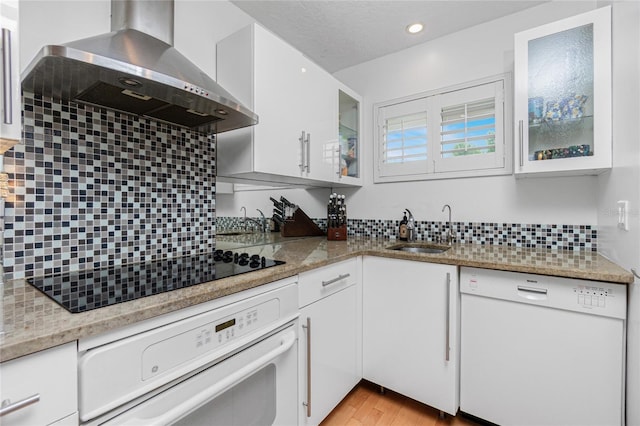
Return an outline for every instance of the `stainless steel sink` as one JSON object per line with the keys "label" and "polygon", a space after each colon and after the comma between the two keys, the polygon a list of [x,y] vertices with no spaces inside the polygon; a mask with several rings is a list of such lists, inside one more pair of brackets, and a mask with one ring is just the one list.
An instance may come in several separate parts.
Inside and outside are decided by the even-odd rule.
{"label": "stainless steel sink", "polygon": [[387,247],[387,249],[397,251],[401,251],[413,253],[441,254],[445,252],[451,248],[450,246],[434,244],[424,243],[402,243]]}
{"label": "stainless steel sink", "polygon": [[224,231],[222,232],[218,232],[217,235],[220,236],[233,236],[246,235],[253,234],[253,232],[245,231]]}

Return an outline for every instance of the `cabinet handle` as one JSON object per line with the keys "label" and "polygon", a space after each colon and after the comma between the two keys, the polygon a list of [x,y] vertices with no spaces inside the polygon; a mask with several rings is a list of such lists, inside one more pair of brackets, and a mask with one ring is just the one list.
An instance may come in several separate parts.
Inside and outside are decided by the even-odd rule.
{"label": "cabinet handle", "polygon": [[306,347],[307,375],[307,401],[303,402],[303,406],[306,406],[306,413],[307,417],[311,417],[311,318],[307,317],[306,321],[306,325],[302,325],[303,328],[306,329],[307,337]]}
{"label": "cabinet handle", "polygon": [[311,142],[310,137],[310,133],[307,133],[306,138],[306,170],[308,174],[310,171],[310,153],[311,149],[310,144]]}
{"label": "cabinet handle", "polygon": [[342,274],[335,278],[331,279],[327,281],[322,281],[322,286],[325,287],[329,285],[333,284],[342,280],[343,279],[350,277],[350,273],[345,273],[347,274]]}
{"label": "cabinet handle", "polygon": [[523,167],[524,162],[523,158],[524,142],[524,134],[523,127],[524,129],[523,120],[519,120],[519,144],[520,148],[519,153],[519,161],[520,167]]}
{"label": "cabinet handle", "polygon": [[450,361],[450,297],[451,277],[450,273],[447,273],[447,279],[446,277],[447,282],[446,297],[446,314],[445,331],[446,335],[445,342],[445,361]]}
{"label": "cabinet handle", "polygon": [[12,68],[11,45],[11,31],[6,28],[2,28],[3,72],[3,90],[4,96],[3,100],[4,116],[3,120],[5,124],[12,124],[13,113],[12,110],[13,105],[12,104],[13,99],[12,96]]}
{"label": "cabinet handle", "polygon": [[301,131],[301,137],[299,138],[300,146],[301,150],[299,167],[301,172],[304,172],[305,168],[305,163],[304,165],[305,157],[305,131]]}
{"label": "cabinet handle", "polygon": [[338,165],[337,169],[338,169],[336,173],[337,173],[339,179],[342,179],[341,166],[340,168],[341,160],[341,155],[342,151],[340,142],[338,142],[338,147],[336,151],[337,151],[338,156]]}
{"label": "cabinet handle", "polygon": [[14,403],[11,403],[9,399],[4,400],[0,408],[0,417],[6,415],[24,408],[35,403],[39,402],[40,398],[40,394],[36,394]]}

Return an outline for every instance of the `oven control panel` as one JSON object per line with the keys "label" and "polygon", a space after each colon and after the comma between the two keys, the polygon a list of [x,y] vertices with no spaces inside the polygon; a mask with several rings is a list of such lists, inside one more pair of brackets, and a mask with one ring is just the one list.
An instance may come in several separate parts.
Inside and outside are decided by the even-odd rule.
{"label": "oven control panel", "polygon": [[207,322],[195,328],[181,332],[164,339],[147,347],[142,354],[142,379],[147,380],[196,358],[213,354],[229,343],[258,329],[278,319],[280,307],[277,299],[273,299],[221,318]]}

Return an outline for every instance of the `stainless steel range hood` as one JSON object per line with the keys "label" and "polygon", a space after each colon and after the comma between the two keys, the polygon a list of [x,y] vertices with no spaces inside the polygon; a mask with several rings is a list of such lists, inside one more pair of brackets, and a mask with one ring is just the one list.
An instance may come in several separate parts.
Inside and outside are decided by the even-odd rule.
{"label": "stainless steel range hood", "polygon": [[[181,54],[173,47],[174,9],[174,0],[112,0],[111,28],[113,32],[60,45],[44,46],[22,74],[22,88],[26,91],[63,100],[91,104],[111,109],[144,116],[190,128],[198,132],[218,133],[256,124],[259,118]],[[204,46],[213,49],[213,43]]]}

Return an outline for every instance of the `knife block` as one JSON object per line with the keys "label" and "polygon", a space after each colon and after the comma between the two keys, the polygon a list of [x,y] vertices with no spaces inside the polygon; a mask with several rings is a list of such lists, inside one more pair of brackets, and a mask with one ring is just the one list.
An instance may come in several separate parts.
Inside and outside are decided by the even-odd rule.
{"label": "knife block", "polygon": [[327,240],[334,241],[343,241],[347,240],[347,226],[346,224],[338,227],[329,227],[327,231]]}
{"label": "knife block", "polygon": [[302,209],[299,208],[295,210],[291,219],[286,219],[281,226],[281,236],[285,237],[314,236],[321,236],[325,235],[324,231],[317,226],[316,223],[311,220]]}

